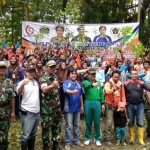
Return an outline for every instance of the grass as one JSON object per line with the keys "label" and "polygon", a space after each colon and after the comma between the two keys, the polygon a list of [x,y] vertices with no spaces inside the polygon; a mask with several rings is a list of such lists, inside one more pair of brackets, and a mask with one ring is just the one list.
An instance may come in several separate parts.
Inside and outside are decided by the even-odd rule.
{"label": "grass", "polygon": [[[88,146],[81,147],[73,145],[72,144],[71,150],[149,150],[150,148],[150,140],[145,139],[146,146],[144,147],[143,147],[137,143],[139,142],[137,141],[134,142],[136,143],[132,145],[128,144],[127,146],[116,146],[116,140],[114,135],[112,132],[112,139],[113,145],[110,147],[105,144],[103,140],[102,143],[102,147],[97,147],[93,142]],[[8,150],[21,150],[20,145],[19,136],[20,138],[21,132],[21,123],[19,118],[18,117],[17,121],[11,123],[11,126],[9,132],[9,140],[10,142]],[[42,150],[42,145],[41,132],[41,128],[40,124],[39,124],[36,141],[35,148],[35,150]],[[85,124],[84,120],[81,120],[80,123],[80,130],[79,135],[82,143],[83,141],[84,143],[84,134]],[[61,139],[60,144],[61,150],[64,150],[64,132],[65,128],[64,127],[65,123],[63,120],[62,127]],[[103,118],[102,123],[102,130],[103,132],[104,125]],[[127,142],[129,139],[128,130],[127,133]]]}

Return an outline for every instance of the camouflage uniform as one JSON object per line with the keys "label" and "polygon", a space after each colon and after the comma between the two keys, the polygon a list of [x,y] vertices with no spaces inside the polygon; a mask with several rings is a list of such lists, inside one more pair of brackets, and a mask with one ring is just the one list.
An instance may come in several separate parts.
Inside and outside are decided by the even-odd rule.
{"label": "camouflage uniform", "polygon": [[13,88],[13,84],[12,80],[7,78],[8,79],[0,79],[0,149],[3,150],[7,150],[9,142],[8,141],[8,131],[10,126],[10,122],[9,119],[10,121],[11,107],[10,109],[11,98],[15,97],[15,94]]}
{"label": "camouflage uniform", "polygon": [[63,37],[62,38],[61,40],[56,37],[52,37],[50,41],[51,42],[55,43],[57,47],[62,47],[62,43],[69,43],[69,40],[67,38]]}
{"label": "camouflage uniform", "polygon": [[72,42],[92,42],[91,38],[84,35],[83,36],[79,35],[75,36],[71,41]]}
{"label": "camouflage uniform", "polygon": [[[52,131],[52,140],[54,141],[58,141],[60,136],[61,130],[61,111],[60,107],[59,92],[59,87],[54,89],[53,89],[48,93],[44,93],[42,92],[41,106],[41,110],[42,126],[42,135],[43,145],[49,145],[50,140],[49,135],[50,137],[50,131]],[[41,88],[44,85],[48,86],[51,85],[56,78],[56,76],[55,75],[51,76],[47,73],[40,79]]]}

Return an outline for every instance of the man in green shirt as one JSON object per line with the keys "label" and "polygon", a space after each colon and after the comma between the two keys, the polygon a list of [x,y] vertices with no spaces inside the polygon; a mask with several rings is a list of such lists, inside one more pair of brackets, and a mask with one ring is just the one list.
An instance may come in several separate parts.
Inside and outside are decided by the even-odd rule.
{"label": "man in green shirt", "polygon": [[96,73],[95,69],[92,68],[88,70],[88,76],[87,74],[88,80],[83,80],[82,84],[84,88],[85,94],[85,101],[84,105],[85,115],[86,126],[85,135],[86,141],[84,143],[85,145],[89,145],[89,142],[90,144],[92,138],[91,135],[92,120],[94,120],[95,136],[94,134],[95,141],[97,146],[101,146],[101,142],[102,136],[100,130],[100,125],[101,109],[101,107],[103,111],[105,109],[104,100],[104,94],[102,90],[100,82],[96,82],[95,77]]}

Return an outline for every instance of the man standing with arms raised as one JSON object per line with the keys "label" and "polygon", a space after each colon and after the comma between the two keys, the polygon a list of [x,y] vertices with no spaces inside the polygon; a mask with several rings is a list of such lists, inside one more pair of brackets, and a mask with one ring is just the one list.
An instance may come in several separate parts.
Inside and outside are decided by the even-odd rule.
{"label": "man standing with arms raised", "polygon": [[42,134],[43,146],[44,150],[49,150],[49,146],[50,140],[49,135],[50,137],[50,131],[52,131],[53,149],[51,150],[60,150],[58,143],[60,137],[61,129],[61,113],[59,95],[59,84],[57,80],[57,76],[55,74],[56,66],[56,62],[52,60],[50,60],[47,64],[47,72],[40,80],[41,87],[42,93],[41,111],[42,125]]}

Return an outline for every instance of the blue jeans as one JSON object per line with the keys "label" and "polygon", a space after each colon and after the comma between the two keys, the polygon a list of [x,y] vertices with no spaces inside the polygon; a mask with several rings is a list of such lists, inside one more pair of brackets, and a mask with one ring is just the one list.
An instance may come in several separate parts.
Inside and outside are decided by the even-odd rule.
{"label": "blue jeans", "polygon": [[126,128],[124,127],[116,127],[115,131],[116,129],[116,137],[117,139],[121,139],[125,138],[125,136]]}
{"label": "blue jeans", "polygon": [[38,125],[40,117],[40,113],[36,113],[29,112],[28,111],[26,115],[21,114],[22,130],[23,132],[20,138],[20,141],[27,141],[31,138],[35,137],[36,133],[37,133]]}
{"label": "blue jeans", "polygon": [[76,145],[79,141],[79,137],[78,133],[79,129],[80,113],[81,112],[71,112],[73,113],[66,112],[65,115],[66,124],[65,127],[65,144],[70,145],[71,143],[71,128],[73,127],[73,141]]}
{"label": "blue jeans", "polygon": [[127,106],[127,111],[129,119],[129,127],[130,127],[134,126],[135,120],[136,118],[136,125],[140,127],[143,127],[144,125],[143,119],[144,115],[144,105],[145,104],[141,103],[137,105],[129,104]]}

